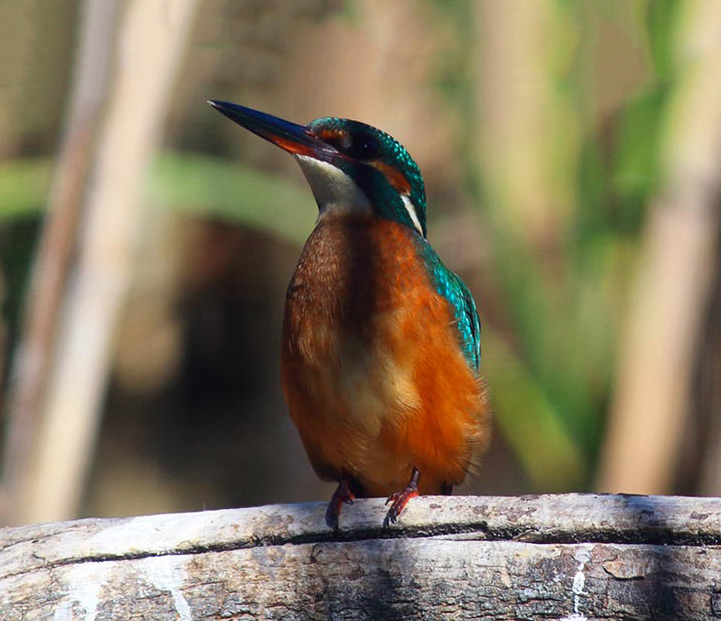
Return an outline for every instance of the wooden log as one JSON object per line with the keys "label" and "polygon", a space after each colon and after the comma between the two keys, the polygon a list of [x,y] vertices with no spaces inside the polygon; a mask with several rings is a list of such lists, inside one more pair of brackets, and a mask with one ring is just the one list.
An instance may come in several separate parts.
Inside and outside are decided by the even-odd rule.
{"label": "wooden log", "polygon": [[425,497],[412,500],[396,527],[381,529],[384,506],[380,499],[361,500],[342,511],[340,532],[335,534],[324,525],[325,504],[315,503],[116,519],[91,519],[0,530],[0,617],[3,621],[146,619],[160,620],[259,619],[460,619],[589,621],[651,619],[697,620],[721,618],[721,499],[572,494],[517,497]]}

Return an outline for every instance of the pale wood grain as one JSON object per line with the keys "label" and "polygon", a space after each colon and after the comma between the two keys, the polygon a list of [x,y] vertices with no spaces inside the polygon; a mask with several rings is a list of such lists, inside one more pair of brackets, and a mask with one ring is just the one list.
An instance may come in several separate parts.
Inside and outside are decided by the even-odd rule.
{"label": "pale wood grain", "polygon": [[204,619],[558,619],[710,619],[721,617],[721,500],[702,498],[571,495],[528,497],[426,497],[412,500],[399,525],[386,531],[380,527],[384,509],[380,499],[358,501],[343,512],[341,533],[334,534],[324,526],[324,504],[317,503],[117,519],[94,519],[0,530],[0,616],[3,620]]}

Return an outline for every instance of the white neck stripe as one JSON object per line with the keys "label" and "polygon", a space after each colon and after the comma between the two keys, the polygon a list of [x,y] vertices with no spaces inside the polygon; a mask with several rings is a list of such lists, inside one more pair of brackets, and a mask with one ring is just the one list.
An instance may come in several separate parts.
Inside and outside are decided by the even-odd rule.
{"label": "white neck stripe", "polygon": [[409,215],[414,226],[419,233],[423,236],[423,230],[417,215],[415,207],[407,195],[403,194],[401,197],[404,206]]}

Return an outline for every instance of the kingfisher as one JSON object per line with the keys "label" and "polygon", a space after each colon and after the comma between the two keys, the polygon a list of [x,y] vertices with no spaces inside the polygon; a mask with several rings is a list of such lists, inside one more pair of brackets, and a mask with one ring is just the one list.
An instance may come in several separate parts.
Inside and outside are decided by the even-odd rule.
{"label": "kingfisher", "polygon": [[489,412],[481,375],[480,323],[474,300],[462,279],[446,267],[427,240],[425,188],[420,169],[405,148],[386,132],[358,121],[326,116],[303,126],[244,106],[222,101],[208,101],[211,106],[241,126],[294,156],[309,184],[319,209],[316,225],[305,244],[287,290],[281,346],[281,385],[287,405],[315,472],[323,479],[339,483],[326,510],[326,524],[337,532],[341,507],[359,497],[387,496],[384,528],[396,522],[409,500],[421,494],[451,494],[453,486],[461,483],[489,441]]}

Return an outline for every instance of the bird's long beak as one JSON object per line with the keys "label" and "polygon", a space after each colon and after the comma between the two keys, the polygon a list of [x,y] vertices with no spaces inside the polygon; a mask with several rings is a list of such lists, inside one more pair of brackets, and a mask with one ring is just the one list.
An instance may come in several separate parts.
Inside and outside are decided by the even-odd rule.
{"label": "bird's long beak", "polygon": [[318,159],[326,159],[337,154],[337,150],[311,133],[308,128],[256,110],[239,105],[223,101],[209,100],[208,103],[214,108],[238,124],[259,136],[280,147],[289,153],[308,156]]}

